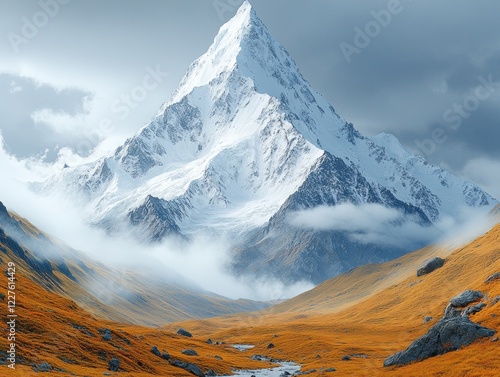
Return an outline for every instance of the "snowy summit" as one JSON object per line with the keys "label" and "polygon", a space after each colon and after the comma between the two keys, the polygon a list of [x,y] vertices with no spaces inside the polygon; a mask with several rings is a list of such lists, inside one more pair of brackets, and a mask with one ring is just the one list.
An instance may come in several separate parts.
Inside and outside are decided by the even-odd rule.
{"label": "snowy summit", "polygon": [[461,207],[483,208],[485,213],[499,203],[472,183],[464,181],[410,153],[392,135],[382,134],[372,138],[364,136],[336,113],[334,109],[302,76],[296,64],[286,51],[270,34],[249,3],[245,1],[235,16],[220,29],[208,51],[190,66],[178,89],[147,125],[109,156],[94,163],[66,169],[37,188],[45,192],[63,191],[80,199],[88,212],[91,222],[112,232],[131,225],[145,241],[160,240],[168,236],[179,236],[184,239],[203,233],[225,235],[236,239],[234,269],[240,272],[251,271],[291,281],[304,278],[317,282],[364,263],[386,260],[422,245],[390,245],[356,239],[338,229],[320,230],[292,225],[289,217],[301,211],[322,206],[333,207],[343,203],[379,205],[405,215],[407,221],[431,228],[446,216],[455,216]]}

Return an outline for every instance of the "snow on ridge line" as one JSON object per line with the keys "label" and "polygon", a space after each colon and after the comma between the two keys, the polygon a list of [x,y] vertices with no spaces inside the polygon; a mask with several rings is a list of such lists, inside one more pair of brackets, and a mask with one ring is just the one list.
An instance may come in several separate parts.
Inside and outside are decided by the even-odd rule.
{"label": "snow on ridge line", "polygon": [[[498,202],[485,194],[474,185],[467,183],[405,150],[394,136],[385,133],[368,139],[340,117],[326,100],[312,89],[284,48],[274,40],[249,4],[245,3],[234,18],[222,26],[210,49],[191,65],[178,90],[152,121],[103,162],[69,170],[53,180],[52,186],[62,185],[73,192],[80,190],[89,200],[89,213],[97,213],[100,221],[108,215],[115,221],[126,218],[129,211],[139,206],[149,195],[168,201],[181,198],[195,209],[201,225],[206,226],[206,218],[210,216],[228,224],[233,220],[254,226],[270,218],[281,204],[302,185],[324,151],[340,158],[374,186],[387,188],[397,199],[420,208],[435,222],[444,214],[452,215],[457,203],[472,206],[491,206]],[[188,221],[194,213],[188,211],[184,214],[183,226],[195,228],[196,222]],[[241,215],[245,209],[248,216]]]}

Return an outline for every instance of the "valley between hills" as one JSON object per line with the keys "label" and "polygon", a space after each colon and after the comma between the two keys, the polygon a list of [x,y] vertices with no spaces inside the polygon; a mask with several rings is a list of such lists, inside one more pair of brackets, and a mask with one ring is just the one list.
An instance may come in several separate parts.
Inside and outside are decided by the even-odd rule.
{"label": "valley between hills", "polygon": [[[109,247],[97,237],[91,241],[102,259],[94,260],[90,250],[78,251],[45,231],[46,223],[34,224],[27,214],[0,204],[0,262],[3,272],[0,287],[1,326],[0,347],[0,376],[150,377],[227,376],[257,377],[318,376],[444,376],[491,377],[500,375],[500,202],[475,183],[431,163],[407,149],[395,136],[384,132],[367,137],[339,115],[331,104],[311,86],[285,48],[275,39],[247,0],[230,20],[222,26],[209,49],[190,65],[180,85],[152,119],[125,141],[95,158],[85,157],[38,180],[23,179],[21,186],[31,191],[0,200],[22,202],[27,213],[41,212],[31,200],[44,202],[46,219],[55,222],[55,213],[76,208],[79,225],[63,236],[72,246],[74,239],[99,235],[114,245]],[[287,300],[265,301],[226,298],[202,285],[219,274],[231,277],[218,285],[242,283],[253,293],[258,282],[276,282],[287,288],[303,284],[314,288]],[[474,228],[484,218],[491,219],[488,232],[466,241],[446,238],[458,226]],[[192,245],[201,243],[198,260],[186,258]],[[65,227],[70,228],[72,214],[64,214]],[[20,161],[8,154],[8,165]],[[12,80],[11,94],[20,90]],[[177,252],[175,263],[167,262]]]}
{"label": "valley between hills", "polygon": [[[230,375],[234,370],[271,368],[280,360],[293,361],[301,366],[301,372],[311,376],[343,375],[362,376],[422,376],[425,369],[425,376],[496,376],[500,365],[499,343],[497,335],[480,339],[462,349],[403,366],[383,367],[384,360],[391,355],[406,348],[417,338],[424,334],[441,318],[451,298],[466,290],[479,290],[483,295],[484,309],[470,316],[473,322],[497,331],[500,327],[500,278],[500,223],[487,233],[464,246],[454,247],[448,245],[430,246],[383,264],[362,266],[321,284],[312,290],[280,304],[258,311],[221,316],[209,319],[173,322],[160,327],[141,326],[108,320],[113,317],[120,318],[120,309],[104,318],[98,306],[87,305],[85,310],[77,304],[79,292],[57,265],[51,262],[51,273],[30,267],[35,258],[28,249],[16,243],[2,230],[0,263],[16,263],[17,331],[16,337],[17,361],[15,370],[9,370],[7,375],[18,376],[60,375],[91,376],[113,375],[122,376],[190,376],[194,374],[171,364],[176,360],[187,365],[195,365],[206,375]],[[434,257],[444,258],[444,265],[431,273],[417,277],[416,272],[423,262]],[[10,213],[11,218],[32,236],[40,237],[42,233],[26,220]],[[4,327],[1,340],[2,364],[6,358],[8,328]],[[109,371],[110,360],[119,359],[118,373]],[[254,345],[252,349],[238,351],[233,344]],[[180,328],[187,330],[193,337],[176,334]],[[198,356],[186,356],[182,350],[194,350]],[[5,318],[6,300],[3,296],[2,312]],[[253,355],[260,355],[270,359],[260,360]],[[88,260],[89,268],[95,267]]]}

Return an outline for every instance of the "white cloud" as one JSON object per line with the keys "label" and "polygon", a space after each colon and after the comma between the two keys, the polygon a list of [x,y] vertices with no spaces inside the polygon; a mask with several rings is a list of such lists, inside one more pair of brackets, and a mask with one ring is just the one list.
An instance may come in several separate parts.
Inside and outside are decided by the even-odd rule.
{"label": "white cloud", "polygon": [[42,180],[61,170],[64,162],[76,164],[87,162],[90,158],[82,158],[68,149],[61,150],[58,160],[55,164],[48,164],[35,160],[22,160],[14,158],[4,150],[0,134],[0,170],[2,174],[2,183],[0,187],[0,199],[7,207],[25,217],[42,230],[62,240],[75,249],[83,251],[93,258],[115,267],[135,269],[139,268],[160,271],[166,279],[170,278],[177,283],[183,280],[206,290],[234,299],[243,298],[258,300],[271,300],[289,298],[313,288],[313,283],[301,282],[291,285],[286,285],[276,280],[258,279],[251,276],[237,277],[231,274],[227,268],[230,257],[231,244],[226,240],[202,237],[185,244],[171,239],[156,246],[141,244],[127,236],[128,232],[124,232],[118,237],[110,236],[100,229],[93,228],[86,223],[85,212],[75,206],[70,198],[62,196],[38,196],[27,188],[26,182]]}
{"label": "white cloud", "polygon": [[253,276],[235,276],[227,269],[231,259],[231,242],[220,238],[201,236],[185,245],[172,240],[165,241],[162,245],[147,253],[168,266],[173,267],[176,271],[206,290],[214,292],[233,299],[246,298],[263,301],[290,298],[314,287],[312,283],[304,281],[288,285],[274,279],[257,278]]}
{"label": "white cloud", "polygon": [[296,212],[290,215],[289,221],[291,225],[301,228],[321,230],[330,230],[346,232],[354,240],[366,244],[371,243],[384,244],[392,246],[401,246],[407,248],[437,242],[449,242],[453,239],[455,244],[467,242],[488,230],[492,225],[491,220],[485,216],[484,210],[473,208],[463,208],[458,211],[459,214],[455,217],[444,216],[435,226],[421,225],[411,216],[407,216],[401,211],[378,204],[368,204],[356,205],[349,203],[343,203],[335,206],[319,206],[314,208]]}
{"label": "white cloud", "polygon": [[465,166],[462,173],[468,179],[482,186],[489,194],[498,199],[500,199],[500,160],[498,160],[482,157],[484,158],[478,158],[468,161]]}
{"label": "white cloud", "polygon": [[10,90],[9,88],[10,93],[14,94],[15,93],[21,92],[23,89],[23,87],[16,82],[14,81],[13,80],[10,84]]}
{"label": "white cloud", "polygon": [[325,206],[321,206],[295,213],[290,220],[292,224],[301,227],[313,228],[321,230],[332,230],[359,231],[365,229],[372,229],[380,227],[380,224],[393,222],[401,218],[399,211],[377,204],[366,204],[361,206],[357,206],[351,203],[344,203],[333,207]]}
{"label": "white cloud", "polygon": [[89,123],[89,116],[92,110],[92,96],[86,96],[83,101],[82,111],[75,115],[74,116],[64,112],[57,112],[52,109],[48,108],[39,109],[31,114],[31,118],[36,125],[44,125],[50,128],[58,134],[66,134],[83,136]]}
{"label": "white cloud", "polygon": [[379,204],[371,204],[355,205],[351,203],[343,203],[336,206],[320,206],[292,214],[289,220],[291,224],[297,227],[321,230],[333,230],[347,232],[352,239],[362,243],[374,243],[398,246],[405,244],[418,244],[430,242],[437,237],[437,230],[430,227],[419,225],[399,211]]}

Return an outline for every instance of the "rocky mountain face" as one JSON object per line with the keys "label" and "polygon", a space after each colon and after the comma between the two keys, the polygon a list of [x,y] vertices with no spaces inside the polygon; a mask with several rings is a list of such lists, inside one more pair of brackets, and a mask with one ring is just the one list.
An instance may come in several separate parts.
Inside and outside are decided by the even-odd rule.
{"label": "rocky mountain face", "polygon": [[46,182],[33,186],[36,190],[46,193],[63,192],[77,199],[86,210],[92,223],[114,232],[131,229],[145,241],[159,241],[168,237],[178,237],[187,240],[199,234],[223,235],[235,240],[233,269],[239,273],[252,273],[275,276],[284,281],[309,280],[318,282],[361,264],[388,260],[423,245],[416,242],[396,245],[352,238],[343,230],[295,226],[289,220],[291,215],[307,209],[349,203],[357,205],[378,204],[406,215],[405,220],[430,229],[446,216],[455,216],[462,207],[483,207],[485,213],[497,204],[496,200],[472,183],[463,180],[409,152],[391,135],[364,136],[336,113],[335,109],[304,79],[295,63],[286,51],[271,35],[248,2],[244,2],[234,18],[222,26],[207,52],[190,66],[178,89],[150,122],[109,156],[91,164],[67,168]]}

